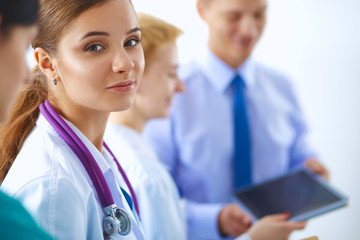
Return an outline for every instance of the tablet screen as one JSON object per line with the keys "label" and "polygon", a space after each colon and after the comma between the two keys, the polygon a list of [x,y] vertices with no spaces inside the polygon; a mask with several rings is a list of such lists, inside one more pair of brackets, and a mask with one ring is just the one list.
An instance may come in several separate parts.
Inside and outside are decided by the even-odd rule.
{"label": "tablet screen", "polygon": [[[241,202],[256,218],[260,218],[266,215],[286,212],[290,212],[291,218],[314,211],[313,213],[301,220],[304,220],[314,215],[319,215],[321,212],[315,212],[323,207],[335,205],[338,203],[345,206],[344,199],[340,194],[336,193],[328,186],[322,183],[311,174],[303,170],[257,185],[244,190],[237,191],[235,195]],[[324,212],[330,210],[324,208],[322,212]],[[331,208],[339,207],[338,205]]]}

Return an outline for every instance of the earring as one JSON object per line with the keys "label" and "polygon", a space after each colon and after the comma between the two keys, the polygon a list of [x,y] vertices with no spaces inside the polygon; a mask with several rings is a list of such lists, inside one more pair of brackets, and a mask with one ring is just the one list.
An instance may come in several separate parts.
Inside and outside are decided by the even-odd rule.
{"label": "earring", "polygon": [[55,86],[57,85],[57,83],[56,78],[53,78],[52,81]]}

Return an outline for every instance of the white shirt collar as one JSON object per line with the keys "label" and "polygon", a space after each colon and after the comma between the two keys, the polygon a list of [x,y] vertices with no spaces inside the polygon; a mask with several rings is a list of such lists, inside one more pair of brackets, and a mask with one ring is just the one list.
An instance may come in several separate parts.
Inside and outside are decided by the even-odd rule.
{"label": "white shirt collar", "polygon": [[233,79],[236,74],[241,75],[244,80],[246,87],[252,87],[255,83],[255,63],[252,58],[248,58],[242,65],[235,70],[229,66],[219,58],[208,48],[206,53],[203,58],[200,59],[200,65],[204,73],[211,83],[218,91],[222,92],[226,90],[230,86]]}

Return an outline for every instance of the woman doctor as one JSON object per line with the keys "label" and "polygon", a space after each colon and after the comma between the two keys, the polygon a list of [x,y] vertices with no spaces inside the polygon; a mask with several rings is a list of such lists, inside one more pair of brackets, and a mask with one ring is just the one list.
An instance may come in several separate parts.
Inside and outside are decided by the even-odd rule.
{"label": "woman doctor", "polygon": [[35,50],[35,58],[38,63],[32,82],[21,92],[13,109],[9,120],[3,128],[0,137],[3,143],[1,157],[1,179],[5,178],[1,187],[13,196],[20,199],[47,231],[58,239],[143,239],[143,234],[138,217],[138,208],[136,198],[126,176],[103,140],[104,131],[110,112],[126,110],[131,104],[143,72],[144,62],[143,52],[140,42],[141,34],[133,6],[129,0],[40,0],[39,35],[32,45]]}

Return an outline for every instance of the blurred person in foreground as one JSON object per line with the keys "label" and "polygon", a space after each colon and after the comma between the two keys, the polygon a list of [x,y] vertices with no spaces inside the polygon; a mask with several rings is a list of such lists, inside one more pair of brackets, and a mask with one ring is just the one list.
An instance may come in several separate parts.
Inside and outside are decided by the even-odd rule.
{"label": "blurred person in foreground", "polygon": [[[38,13],[38,4],[36,0],[1,0],[0,5],[0,125],[7,117],[9,108],[12,104],[20,86],[24,82],[30,79],[30,71],[25,60],[25,53],[30,43],[35,37],[38,30],[36,24]],[[19,239],[40,240],[48,240],[52,239],[35,221],[32,217],[19,201],[12,198],[0,191],[0,239],[10,239],[15,240]]]}

